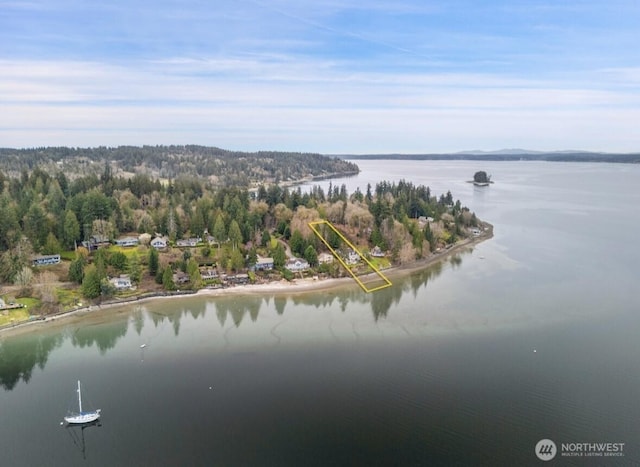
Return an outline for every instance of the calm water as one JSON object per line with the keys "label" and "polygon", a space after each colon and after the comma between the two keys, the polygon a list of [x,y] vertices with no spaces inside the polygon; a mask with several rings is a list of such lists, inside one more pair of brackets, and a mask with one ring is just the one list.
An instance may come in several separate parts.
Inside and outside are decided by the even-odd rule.
{"label": "calm water", "polygon": [[[42,331],[14,337],[0,336],[0,464],[13,466],[104,465],[546,465],[533,454],[536,442],[545,437],[560,443],[606,442],[625,443],[623,458],[560,458],[548,463],[558,465],[632,465],[640,463],[640,296],[638,292],[640,253],[636,240],[640,230],[640,166],[527,162],[360,161],[361,175],[331,183],[346,184],[350,192],[381,180],[406,180],[430,186],[434,194],[449,190],[480,217],[495,224],[495,238],[430,269],[395,282],[393,287],[367,295],[354,285],[314,295],[188,298],[156,302],[106,313],[81,322],[59,323]],[[61,418],[73,404],[76,379],[82,379],[88,404],[103,409],[102,425],[79,430],[60,427]],[[492,174],[495,185],[483,189],[464,182],[480,169]]]}

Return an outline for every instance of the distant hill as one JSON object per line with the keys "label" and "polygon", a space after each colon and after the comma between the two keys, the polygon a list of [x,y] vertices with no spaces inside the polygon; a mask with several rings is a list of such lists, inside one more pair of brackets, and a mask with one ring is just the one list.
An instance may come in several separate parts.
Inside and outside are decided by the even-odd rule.
{"label": "distant hill", "polygon": [[505,149],[496,151],[466,151],[454,153],[404,154],[373,154],[341,155],[337,157],[352,160],[451,160],[509,161],[517,161],[521,160],[528,161],[573,162],[599,162],[622,163],[640,163],[640,153],[609,153],[567,150],[547,152],[518,149]]}
{"label": "distant hill", "polygon": [[23,149],[0,148],[0,171],[16,177],[24,171],[28,173],[37,168],[51,172],[62,171],[70,177],[86,175],[99,175],[103,173],[107,164],[115,175],[132,176],[136,174],[145,174],[154,178],[173,179],[180,177],[195,177],[206,178],[215,186],[250,186],[265,183],[277,183],[355,174],[360,171],[357,165],[339,158],[312,153],[300,153],[273,151],[247,152],[231,151],[213,147],[190,145],[182,146],[172,145],[168,146],[129,146],[89,148],[47,147]]}

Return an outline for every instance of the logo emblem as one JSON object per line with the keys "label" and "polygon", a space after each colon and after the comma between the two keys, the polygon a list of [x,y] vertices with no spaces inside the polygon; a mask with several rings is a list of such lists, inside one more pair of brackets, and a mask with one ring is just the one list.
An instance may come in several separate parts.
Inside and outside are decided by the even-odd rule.
{"label": "logo emblem", "polygon": [[550,461],[556,456],[557,452],[557,448],[555,444],[552,440],[548,439],[542,439],[536,444],[535,449],[535,453],[538,458],[543,461]]}

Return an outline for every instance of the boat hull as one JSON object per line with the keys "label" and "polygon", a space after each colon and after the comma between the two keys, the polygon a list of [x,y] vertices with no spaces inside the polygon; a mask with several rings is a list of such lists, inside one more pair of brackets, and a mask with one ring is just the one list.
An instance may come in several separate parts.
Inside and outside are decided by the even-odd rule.
{"label": "boat hull", "polygon": [[80,414],[72,415],[64,417],[65,422],[69,424],[83,424],[90,423],[99,419],[100,415],[100,410],[97,410],[93,412],[85,412]]}

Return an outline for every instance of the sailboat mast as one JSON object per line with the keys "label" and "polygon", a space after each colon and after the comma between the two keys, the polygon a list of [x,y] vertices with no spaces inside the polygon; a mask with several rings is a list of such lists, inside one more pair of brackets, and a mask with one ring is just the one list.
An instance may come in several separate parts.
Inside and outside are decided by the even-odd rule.
{"label": "sailboat mast", "polygon": [[78,395],[79,409],[80,415],[82,412],[82,404],[81,395],[80,382],[78,379]]}

